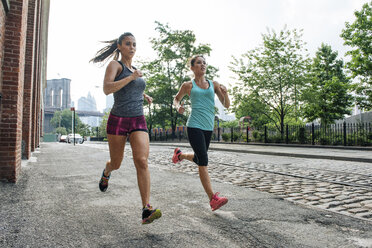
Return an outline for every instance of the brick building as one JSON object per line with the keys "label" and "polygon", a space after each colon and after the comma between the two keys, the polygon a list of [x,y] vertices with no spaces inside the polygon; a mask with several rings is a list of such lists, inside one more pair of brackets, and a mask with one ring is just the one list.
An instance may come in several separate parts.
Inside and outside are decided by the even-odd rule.
{"label": "brick building", "polygon": [[50,0],[1,0],[0,9],[0,66],[1,70],[0,75],[0,180],[6,180],[10,182],[16,182],[19,177],[21,169],[21,159],[29,159],[32,151],[38,147],[42,133],[43,100],[42,93],[46,83],[47,43],[49,8]]}

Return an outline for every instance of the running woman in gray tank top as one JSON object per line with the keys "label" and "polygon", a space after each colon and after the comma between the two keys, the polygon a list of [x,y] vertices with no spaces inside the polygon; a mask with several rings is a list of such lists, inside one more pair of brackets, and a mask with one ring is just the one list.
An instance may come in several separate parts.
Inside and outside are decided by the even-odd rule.
{"label": "running woman in gray tank top", "polygon": [[[130,134],[130,143],[132,150],[133,158],[137,173],[137,179],[142,202],[142,224],[148,224],[161,217],[161,210],[152,207],[149,203],[150,197],[150,173],[148,167],[149,143],[146,121],[143,114],[143,103],[144,97],[150,105],[153,99],[144,93],[146,85],[141,71],[132,66],[132,59],[136,51],[136,41],[134,36],[130,33],[124,33],[117,39],[104,42],[110,44],[98,51],[96,56],[91,61],[95,63],[100,62],[105,62],[114,55],[114,59],[108,64],[104,78],[104,85],[103,90],[106,95],[114,93],[114,104],[107,122],[107,136],[110,153],[110,160],[106,162],[106,166],[102,173],[99,183],[99,188],[103,193],[107,190],[111,172],[120,168],[124,155],[124,150],[127,138]],[[118,59],[120,54],[120,61]]]}

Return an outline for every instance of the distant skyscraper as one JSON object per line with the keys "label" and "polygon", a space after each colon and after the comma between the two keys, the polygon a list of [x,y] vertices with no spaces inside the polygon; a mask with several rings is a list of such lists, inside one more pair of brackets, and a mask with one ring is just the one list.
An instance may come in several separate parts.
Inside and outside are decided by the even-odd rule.
{"label": "distant skyscraper", "polygon": [[[92,96],[90,92],[88,92],[88,96],[79,98],[78,103],[77,110],[86,111],[97,111],[96,102],[95,98]],[[84,116],[80,117],[80,118],[83,123],[87,124],[92,127],[96,127],[99,126],[100,120],[100,119],[101,118],[92,116],[90,117],[82,117]]]}
{"label": "distant skyscraper", "polygon": [[90,92],[88,92],[88,96],[87,97],[83,97],[79,98],[78,103],[77,109],[79,110],[88,111],[97,111],[96,102],[95,98],[93,96],[92,97]]}

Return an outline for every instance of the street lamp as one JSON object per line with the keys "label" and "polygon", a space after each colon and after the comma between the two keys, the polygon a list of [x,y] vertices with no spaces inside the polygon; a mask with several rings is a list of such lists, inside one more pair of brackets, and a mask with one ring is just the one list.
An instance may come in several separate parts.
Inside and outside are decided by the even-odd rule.
{"label": "street lamp", "polygon": [[70,109],[72,112],[72,124],[73,138],[74,136],[73,140],[74,145],[75,147],[75,109],[76,108],[72,107]]}

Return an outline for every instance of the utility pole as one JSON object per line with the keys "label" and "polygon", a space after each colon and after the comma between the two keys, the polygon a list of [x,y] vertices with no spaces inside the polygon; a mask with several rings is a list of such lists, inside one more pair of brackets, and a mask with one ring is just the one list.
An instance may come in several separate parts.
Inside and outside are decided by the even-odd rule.
{"label": "utility pole", "polygon": [[75,109],[76,108],[72,107],[70,109],[72,112],[72,125],[73,137],[73,141],[75,147]]}

